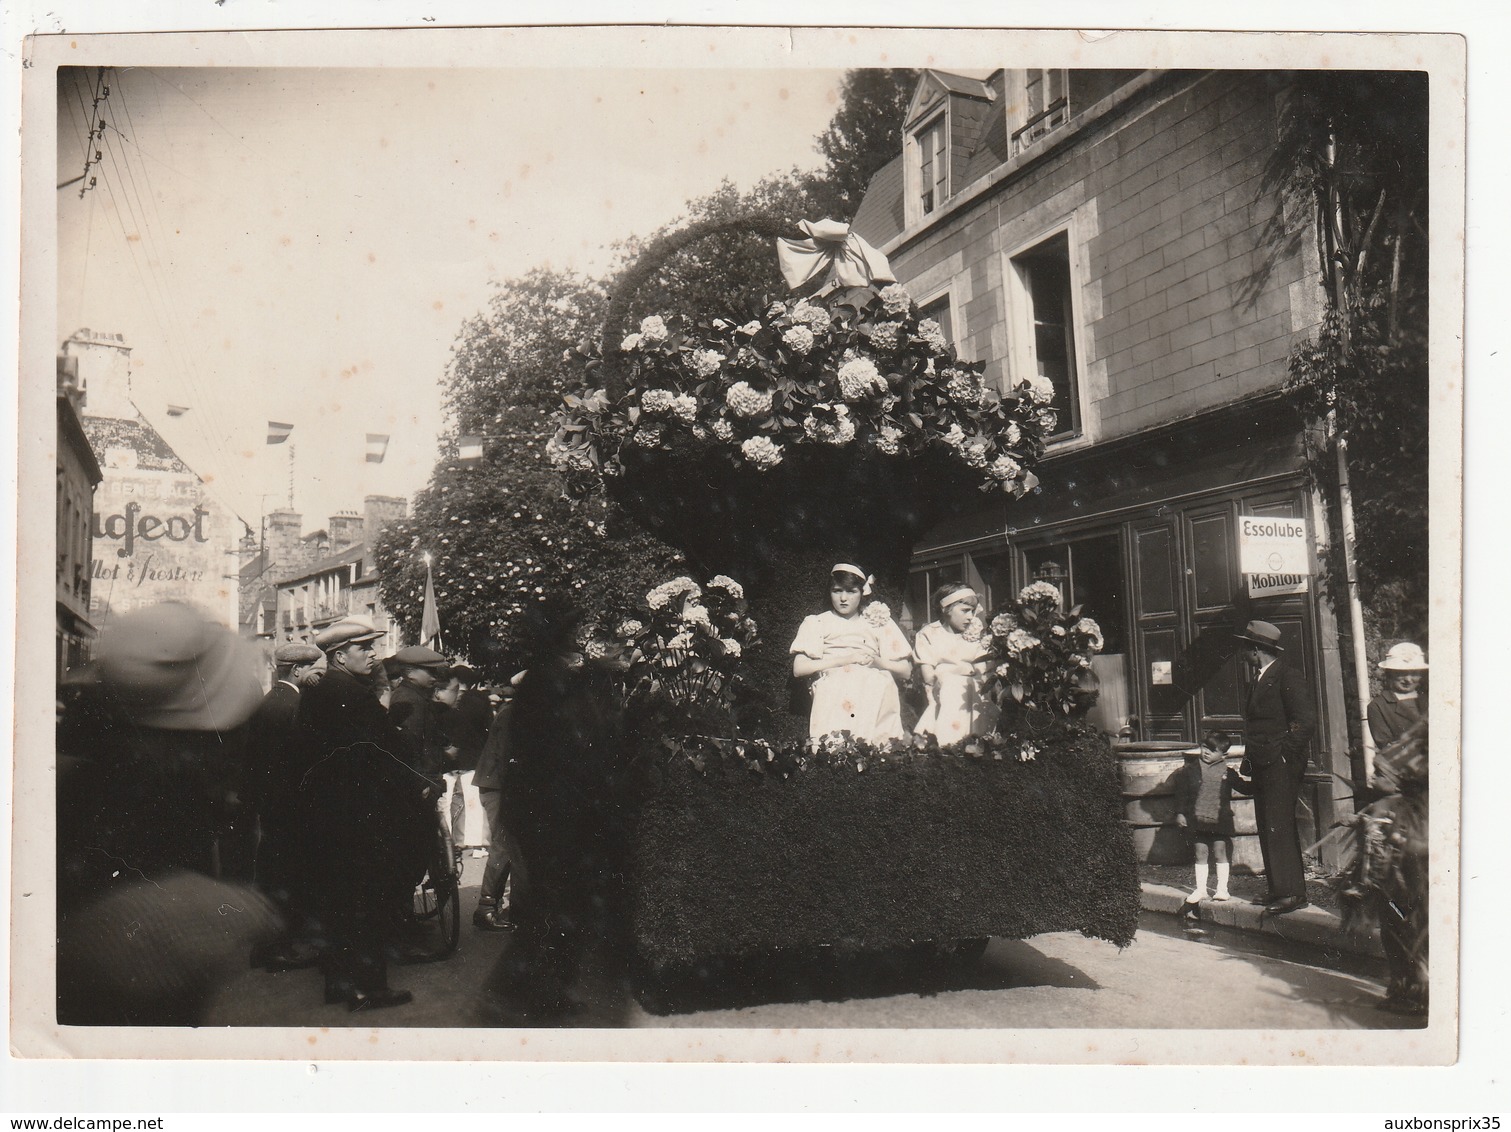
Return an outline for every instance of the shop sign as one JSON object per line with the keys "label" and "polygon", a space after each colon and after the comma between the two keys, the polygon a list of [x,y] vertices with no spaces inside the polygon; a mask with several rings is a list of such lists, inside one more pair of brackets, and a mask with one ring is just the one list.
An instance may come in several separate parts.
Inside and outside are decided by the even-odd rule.
{"label": "shop sign", "polygon": [[1240,571],[1249,575],[1307,576],[1311,573],[1309,550],[1310,541],[1304,519],[1285,517],[1241,516],[1239,534]]}
{"label": "shop sign", "polygon": [[1247,574],[1248,593],[1251,598],[1305,594],[1309,589],[1309,577],[1304,574],[1274,574]]}

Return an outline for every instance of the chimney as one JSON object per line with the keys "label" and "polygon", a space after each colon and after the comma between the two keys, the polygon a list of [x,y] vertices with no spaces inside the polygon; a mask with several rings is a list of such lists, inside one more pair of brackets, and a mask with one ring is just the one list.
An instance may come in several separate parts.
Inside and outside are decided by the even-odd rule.
{"label": "chimney", "polygon": [[364,498],[363,538],[370,545],[375,543],[385,525],[394,520],[404,518],[407,511],[407,502],[404,497],[376,495],[369,495]]}
{"label": "chimney", "polygon": [[331,553],[338,553],[363,541],[365,523],[362,515],[350,510],[343,510],[330,517],[328,526]]}
{"label": "chimney", "polygon": [[74,361],[76,368],[78,389],[87,401],[86,416],[133,420],[141,416],[131,399],[130,348],[125,345],[123,335],[92,331],[86,328],[76,332],[62,344],[63,361]]}
{"label": "chimney", "polygon": [[265,518],[267,550],[272,567],[271,577],[283,578],[298,572],[304,564],[303,547],[301,540],[302,517],[299,512],[287,509],[279,509],[269,513]]}

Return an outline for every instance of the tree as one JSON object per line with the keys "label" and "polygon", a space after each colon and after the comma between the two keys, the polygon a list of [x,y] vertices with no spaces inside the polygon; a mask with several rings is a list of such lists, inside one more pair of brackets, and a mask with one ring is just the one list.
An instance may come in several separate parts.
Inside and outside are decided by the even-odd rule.
{"label": "tree", "polygon": [[820,179],[823,187],[814,189],[827,195],[826,206],[835,219],[852,219],[873,175],[902,152],[902,130],[907,108],[921,72],[910,69],[866,69],[849,70],[842,81],[839,108],[826,131],[816,140],[816,148],[828,161]]}
{"label": "tree", "polygon": [[[1362,600],[1379,637],[1418,636],[1426,630],[1428,602],[1428,383],[1427,360],[1428,244],[1427,83],[1420,73],[1319,71],[1298,74],[1284,97],[1278,143],[1266,170],[1266,182],[1286,204],[1270,225],[1275,240],[1297,242],[1296,216],[1315,218],[1327,308],[1319,334],[1292,350],[1288,389],[1295,405],[1309,422],[1331,421],[1331,435],[1316,435],[1308,456],[1312,477],[1336,496],[1339,485],[1335,443],[1344,439],[1357,534],[1357,571]],[[1343,576],[1336,556],[1326,565],[1335,589]]]}
{"label": "tree", "polygon": [[[432,555],[438,608],[447,649],[464,654],[498,678],[527,663],[549,621],[574,608],[620,608],[677,567],[680,556],[633,525],[608,500],[570,501],[542,457],[546,415],[561,402],[564,352],[596,331],[605,304],[601,286],[572,273],[538,269],[498,288],[488,307],[462,324],[443,382],[445,401],[456,431],[447,436],[430,484],[416,496],[412,518],[388,525],[376,549],[385,603],[411,633],[418,627],[422,613],[425,551]],[[486,435],[484,461],[469,464],[457,458],[456,434]]]}

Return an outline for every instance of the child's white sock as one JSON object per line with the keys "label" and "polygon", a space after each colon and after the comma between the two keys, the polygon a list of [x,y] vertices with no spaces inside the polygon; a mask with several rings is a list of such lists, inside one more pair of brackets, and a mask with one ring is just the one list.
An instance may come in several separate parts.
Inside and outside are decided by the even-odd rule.
{"label": "child's white sock", "polygon": [[1207,862],[1197,862],[1195,866],[1195,885],[1193,893],[1188,898],[1188,902],[1196,902],[1203,898],[1206,894],[1209,867]]}
{"label": "child's white sock", "polygon": [[1229,887],[1230,863],[1226,861],[1218,861],[1216,865],[1216,889],[1213,897],[1220,899],[1230,899]]}

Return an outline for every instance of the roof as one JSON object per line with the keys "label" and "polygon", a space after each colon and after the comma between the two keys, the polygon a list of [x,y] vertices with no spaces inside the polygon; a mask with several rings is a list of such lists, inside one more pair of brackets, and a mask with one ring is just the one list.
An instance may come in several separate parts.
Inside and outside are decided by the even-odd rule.
{"label": "roof", "polygon": [[137,469],[165,471],[182,475],[196,474],[180,459],[157,430],[145,420],[87,416],[83,418],[84,431],[95,451],[103,455],[113,448],[123,448],[136,452]]}
{"label": "roof", "polygon": [[276,584],[281,586],[295,584],[350,564],[362,562],[368,556],[368,545],[362,541],[301,568],[298,573],[279,577]]}
{"label": "roof", "polygon": [[928,69],[923,73],[933,78],[949,92],[989,100],[994,97],[994,92],[986,81],[935,69]]}
{"label": "roof", "polygon": [[904,230],[904,181],[902,156],[900,154],[873,175],[852,222],[852,229],[871,244],[880,247]]}

